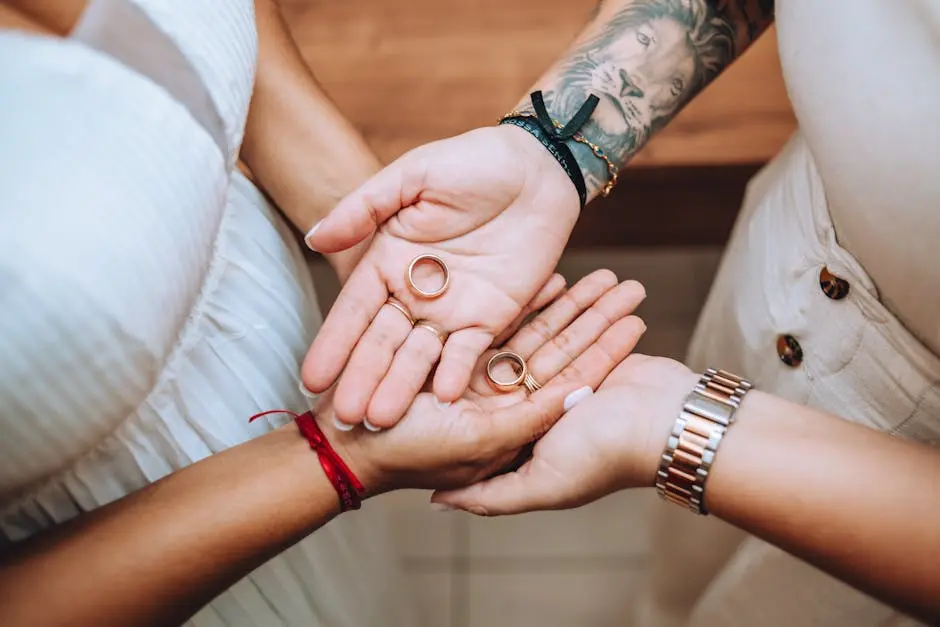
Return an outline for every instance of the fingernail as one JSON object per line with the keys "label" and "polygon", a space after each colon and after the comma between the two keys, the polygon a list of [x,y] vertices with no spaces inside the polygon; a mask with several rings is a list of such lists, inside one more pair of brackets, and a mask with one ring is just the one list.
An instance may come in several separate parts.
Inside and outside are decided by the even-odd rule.
{"label": "fingernail", "polygon": [[452,403],[450,402],[444,402],[440,401],[435,395],[434,400],[437,407],[441,409],[445,409],[450,407]]}
{"label": "fingernail", "polygon": [[367,418],[363,418],[363,424],[366,429],[372,432],[380,432],[384,428],[373,425]]}
{"label": "fingernail", "polygon": [[301,392],[305,397],[309,398],[314,399],[318,398],[318,395],[310,391],[305,385],[302,380],[299,383],[299,388]]}
{"label": "fingernail", "polygon": [[585,386],[574,391],[567,396],[564,401],[564,411],[568,411],[580,402],[593,394],[592,388],[588,386]]}
{"label": "fingernail", "polygon": [[347,432],[353,430],[355,427],[355,425],[342,422],[338,418],[334,416],[333,419],[333,423],[334,427],[340,431]]}
{"label": "fingernail", "polygon": [[304,239],[306,244],[309,248],[315,252],[318,252],[316,248],[310,243],[310,239],[314,234],[320,226],[322,224],[322,220],[318,222],[309,230]]}
{"label": "fingernail", "polygon": [[432,502],[430,505],[432,511],[440,512],[444,512],[453,511],[458,509],[448,504]]}
{"label": "fingernail", "polygon": [[478,506],[473,506],[469,507],[466,511],[478,516],[489,516],[487,511],[484,507],[476,505]]}

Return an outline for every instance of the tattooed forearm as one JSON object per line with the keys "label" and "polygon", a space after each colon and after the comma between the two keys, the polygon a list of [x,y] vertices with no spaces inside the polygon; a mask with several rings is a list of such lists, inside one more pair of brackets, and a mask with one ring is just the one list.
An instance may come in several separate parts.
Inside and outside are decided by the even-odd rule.
{"label": "tattooed forearm", "polygon": [[[609,0],[603,2],[592,24],[571,50],[536,87],[543,90],[548,108],[553,117],[564,124],[592,92],[600,98],[600,103],[583,131],[585,137],[604,148],[611,159],[621,167],[644,145],[653,133],[671,120],[680,109],[728,66],[773,21],[773,0]],[[607,172],[605,163],[593,155],[582,143],[569,142],[583,170],[590,195],[594,195],[606,184]],[[521,108],[531,109],[527,101]]]}

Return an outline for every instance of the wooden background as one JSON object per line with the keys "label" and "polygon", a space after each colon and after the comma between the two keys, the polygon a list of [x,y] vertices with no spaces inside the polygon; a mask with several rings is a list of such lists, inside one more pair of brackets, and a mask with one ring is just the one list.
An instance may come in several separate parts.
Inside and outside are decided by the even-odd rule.
{"label": "wooden background", "polygon": [[[377,154],[387,162],[416,145],[492,123],[528,92],[535,79],[563,52],[587,20],[596,0],[280,0],[286,19],[306,59],[326,92],[363,133]],[[573,247],[689,245],[720,245],[727,239],[748,178],[780,148],[795,127],[776,56],[775,32],[770,31],[685,110],[634,159],[611,198],[595,201],[584,213],[571,240]],[[15,26],[16,15],[0,2],[0,18]]]}
{"label": "wooden background", "polygon": [[[415,145],[488,124],[513,107],[541,73],[563,52],[583,25],[596,0],[281,0],[284,13],[303,52],[318,79],[336,103],[358,125],[382,159],[391,159]],[[684,112],[635,159],[634,166],[647,166],[761,162],[773,155],[794,127],[779,69],[773,36],[764,38]]]}
{"label": "wooden background", "polygon": [[[363,133],[381,159],[388,161],[416,145],[489,124],[512,107],[582,28],[596,0],[280,0],[287,20],[304,55],[326,92]],[[736,214],[746,180],[777,151],[796,127],[779,70],[774,32],[766,34],[736,64],[702,94],[635,158],[612,197],[589,206],[572,239],[572,246],[627,245],[707,245],[724,243]]]}

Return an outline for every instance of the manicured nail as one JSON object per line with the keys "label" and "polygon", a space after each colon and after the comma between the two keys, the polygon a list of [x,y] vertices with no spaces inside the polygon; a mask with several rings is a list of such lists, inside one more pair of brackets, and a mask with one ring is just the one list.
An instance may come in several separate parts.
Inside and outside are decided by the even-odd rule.
{"label": "manicured nail", "polygon": [[585,386],[574,391],[567,396],[564,401],[564,411],[568,411],[580,402],[593,394],[592,388],[588,386]]}
{"label": "manicured nail", "polygon": [[318,252],[316,248],[310,243],[310,239],[314,234],[322,223],[322,219],[314,225],[308,232],[305,237],[305,242],[308,247],[315,252]]}
{"label": "manicured nail", "polygon": [[340,431],[347,432],[353,430],[355,427],[355,425],[342,422],[338,418],[334,416],[333,421],[334,427]]}
{"label": "manicured nail", "polygon": [[442,503],[438,503],[432,502],[430,505],[432,511],[440,512],[444,512],[453,511],[458,509],[450,505]]}
{"label": "manicured nail", "polygon": [[369,422],[368,418],[363,418],[363,424],[366,429],[372,432],[380,432],[384,428],[376,426]]}
{"label": "manicured nail", "polygon": [[309,398],[314,399],[318,398],[318,395],[314,393],[307,389],[302,380],[299,383],[299,388],[301,392],[305,397]]}

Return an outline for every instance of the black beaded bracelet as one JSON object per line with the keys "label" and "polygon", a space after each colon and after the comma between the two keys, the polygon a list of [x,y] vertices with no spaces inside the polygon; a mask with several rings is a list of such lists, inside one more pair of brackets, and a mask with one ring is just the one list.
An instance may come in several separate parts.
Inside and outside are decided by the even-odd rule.
{"label": "black beaded bracelet", "polygon": [[533,118],[525,116],[516,116],[502,119],[499,124],[509,124],[514,125],[525,130],[535,137],[549,152],[557,160],[573,183],[578,193],[581,210],[586,205],[586,185],[583,175],[571,149],[562,141],[558,140],[546,133],[539,123]]}
{"label": "black beaded bracelet", "polygon": [[582,172],[572,151],[565,142],[574,136],[588,120],[599,102],[598,97],[592,94],[586,100],[572,119],[565,126],[557,127],[548,113],[541,90],[530,95],[535,115],[512,112],[501,120],[498,124],[512,124],[526,130],[542,143],[563,168],[577,190],[581,209],[586,205],[586,186]]}

